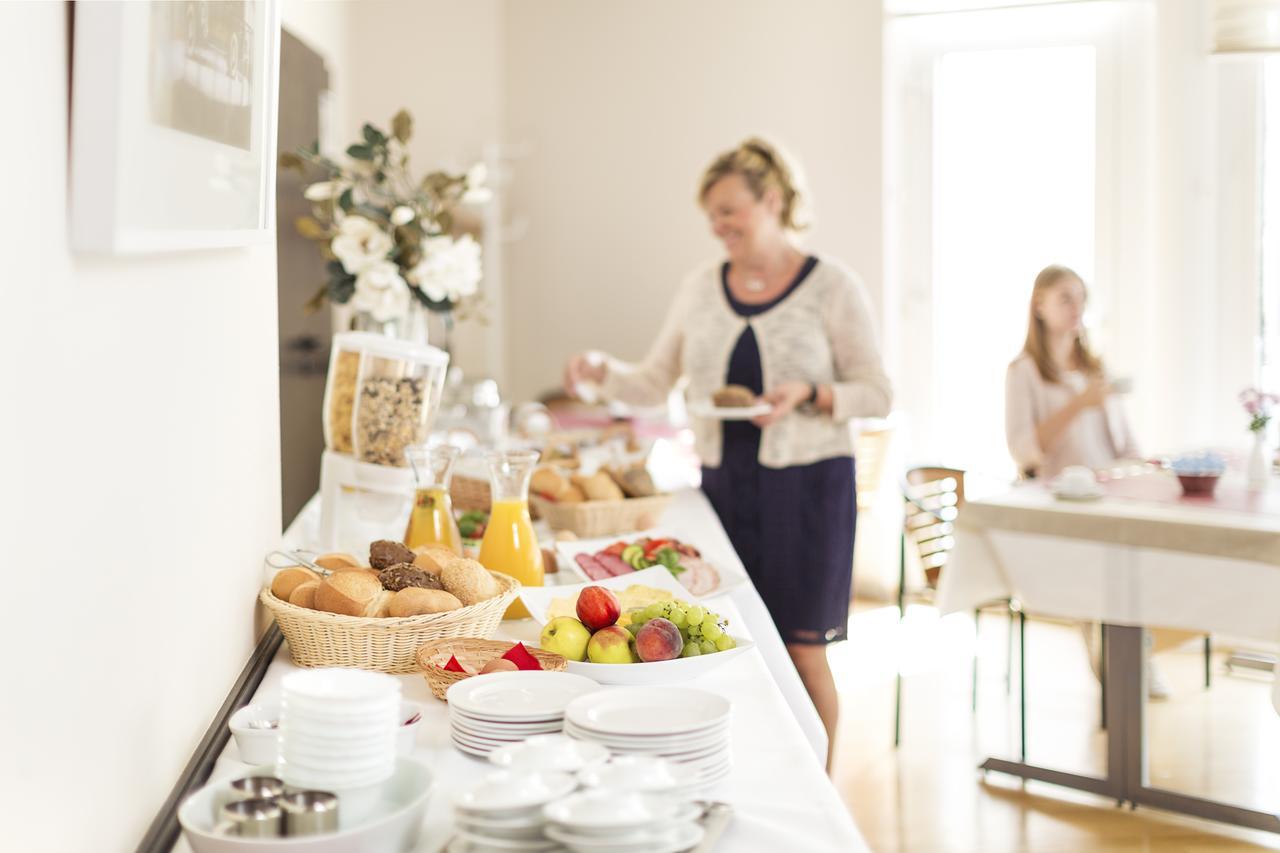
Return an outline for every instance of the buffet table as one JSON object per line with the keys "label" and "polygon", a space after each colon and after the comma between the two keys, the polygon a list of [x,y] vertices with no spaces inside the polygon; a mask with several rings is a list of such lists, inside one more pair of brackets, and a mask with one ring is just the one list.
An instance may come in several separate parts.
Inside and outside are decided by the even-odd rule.
{"label": "buffet table", "polygon": [[958,516],[953,556],[941,579],[937,602],[942,613],[968,611],[994,600],[1015,598],[1027,613],[1104,623],[1106,634],[1105,681],[1109,744],[1106,776],[1100,779],[1033,766],[1024,761],[986,760],[982,768],[1073,787],[1122,800],[1278,832],[1277,816],[1150,787],[1144,727],[1145,689],[1143,626],[1157,626],[1276,642],[1280,636],[1280,494],[1276,490],[1250,495],[1240,482],[1225,477],[1216,498],[1182,498],[1172,474],[1146,472],[1104,483],[1102,498],[1086,502],[1057,499],[1042,485],[1027,483],[991,497],[969,501]]}
{"label": "buffet table", "polygon": [[[824,730],[759,596],[749,582],[719,597],[709,597],[739,632],[753,638],[757,649],[727,663],[692,685],[723,696],[732,702],[732,775],[707,795],[731,803],[735,815],[715,849],[730,851],[771,851],[787,849],[849,853],[868,849],[824,770],[827,745]],[[422,676],[400,676],[405,698],[420,703],[425,711],[414,756],[427,765],[437,780],[418,852],[435,853],[452,837],[453,796],[479,781],[492,766],[458,752],[450,743],[447,705],[432,696]],[[696,544],[710,562],[725,565],[738,561],[709,504],[699,491],[680,492],[662,518],[659,528]],[[281,677],[296,668],[283,646],[258,688],[254,701],[270,701],[279,695]],[[313,500],[285,534],[287,547],[306,546],[318,516],[318,502]],[[536,642],[539,630],[532,620],[502,622],[499,638]],[[233,741],[218,760],[212,778],[234,775],[245,769]],[[175,850],[186,851],[188,846],[180,839]]]}

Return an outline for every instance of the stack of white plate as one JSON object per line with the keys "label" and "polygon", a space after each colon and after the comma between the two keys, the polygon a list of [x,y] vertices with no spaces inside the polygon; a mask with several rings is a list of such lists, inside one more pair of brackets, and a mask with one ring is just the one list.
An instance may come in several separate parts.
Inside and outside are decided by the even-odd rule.
{"label": "stack of white plate", "polygon": [[400,727],[401,685],[394,677],[379,673],[337,668],[309,670],[288,674],[282,681],[279,772],[284,782],[293,787],[333,792],[339,796],[339,812],[342,825],[351,825],[363,819],[378,804],[382,785],[395,773],[397,736]]}
{"label": "stack of white plate", "polygon": [[456,840],[446,849],[452,853],[502,853],[506,851],[525,851],[537,853],[559,849],[559,843],[547,838],[544,833],[546,821],[542,811],[545,805],[570,793],[577,786],[572,777],[562,773],[499,771],[488,775],[479,785],[460,795],[455,803]]}
{"label": "stack of white plate", "polygon": [[544,809],[547,824],[544,831],[546,837],[563,844],[575,853],[676,853],[690,849],[701,841],[705,831],[695,822],[703,810],[696,805],[665,796],[617,789],[601,788],[577,793],[548,804]]}
{"label": "stack of white plate", "polygon": [[720,696],[696,689],[664,687],[631,687],[598,692],[577,698],[565,709],[564,732],[572,737],[598,743],[616,755],[649,755],[663,758],[695,773],[693,780],[682,779],[680,784],[696,790],[715,784],[728,776],[731,766],[730,741],[730,703]]}
{"label": "stack of white plate", "polygon": [[576,698],[599,691],[599,684],[585,677],[561,672],[522,671],[488,674],[463,680],[450,687],[446,695],[449,706],[452,739],[458,750],[483,759],[493,750],[536,735],[560,732],[564,724],[564,712],[567,705]]}

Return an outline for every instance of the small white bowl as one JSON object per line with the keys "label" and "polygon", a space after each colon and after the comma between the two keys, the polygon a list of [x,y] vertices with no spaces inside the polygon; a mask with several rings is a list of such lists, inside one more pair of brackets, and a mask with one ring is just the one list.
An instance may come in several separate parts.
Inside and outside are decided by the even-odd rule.
{"label": "small white bowl", "polygon": [[598,743],[576,740],[561,734],[548,734],[530,737],[523,741],[494,750],[489,756],[490,762],[498,766],[514,770],[567,772],[571,773],[602,762],[609,757],[609,751]]}
{"label": "small white bowl", "polygon": [[636,754],[615,756],[606,763],[581,769],[577,775],[578,781],[586,788],[617,788],[652,793],[667,793],[693,785],[698,777],[685,768],[658,756]]}
{"label": "small white bowl", "polygon": [[478,785],[464,792],[456,800],[457,809],[474,814],[501,812],[510,817],[515,817],[518,810],[544,805],[573,791],[576,786],[575,780],[567,774],[514,771],[500,771],[490,774]]}
{"label": "small white bowl", "polygon": [[397,734],[397,755],[402,756],[408,756],[412,754],[416,746],[417,736],[422,723],[423,715],[423,708],[419,703],[408,701],[401,702],[400,723]]}
{"label": "small white bowl", "polygon": [[[277,760],[280,748],[279,711],[279,704],[249,704],[236,711],[229,720],[229,726],[237,745],[242,762],[254,765],[274,764]],[[255,722],[274,722],[274,727],[266,728],[253,726]]]}
{"label": "small white bowl", "polygon": [[548,821],[578,835],[609,835],[651,827],[668,823],[677,823],[694,819],[699,812],[695,806],[661,794],[642,793],[616,788],[598,788],[578,792],[545,805],[544,814]]}

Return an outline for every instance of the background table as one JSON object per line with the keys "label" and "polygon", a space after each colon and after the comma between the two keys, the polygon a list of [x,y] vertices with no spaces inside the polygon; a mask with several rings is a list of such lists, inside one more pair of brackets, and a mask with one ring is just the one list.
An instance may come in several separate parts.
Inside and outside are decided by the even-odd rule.
{"label": "background table", "polygon": [[[1041,485],[1025,484],[997,495],[969,501],[957,519],[955,551],[940,581],[938,603],[942,613],[966,611],[996,599],[1015,598],[1028,613],[1103,623],[1107,634],[1106,717],[1109,722],[1108,775],[1103,779],[1067,774],[1018,762],[989,759],[982,767],[1074,787],[1128,801],[1279,832],[1277,816],[1149,787],[1145,749],[1144,718],[1146,692],[1142,626],[1159,626],[1275,642],[1280,640],[1280,502],[1274,488],[1245,505],[1233,499],[1229,509],[1209,500],[1142,501],[1123,496],[1135,493],[1131,483],[1116,484],[1100,500],[1085,502],[1058,500]],[[1168,473],[1141,476],[1172,478]]]}
{"label": "background table", "polygon": [[[756,650],[735,658],[689,686],[720,694],[731,701],[733,770],[729,778],[708,794],[733,804],[734,817],[716,849],[730,852],[794,850],[854,853],[868,849],[824,770],[826,739],[821,724],[758,594],[749,582],[725,595],[710,599],[712,607],[729,618],[737,630],[755,640]],[[458,752],[450,743],[446,703],[434,699],[421,676],[400,676],[405,697],[425,706],[415,756],[430,767],[437,781],[418,852],[436,851],[451,837],[453,798],[492,769],[487,763]],[[679,493],[657,528],[697,543],[707,559],[722,566],[738,560],[707,501],[698,491]],[[285,646],[271,665],[254,699],[266,702],[278,696],[281,677],[295,669]],[[538,626],[531,619],[501,623],[500,637],[531,642],[537,640]],[[318,508],[310,504],[285,536],[289,546],[304,545]],[[244,770],[233,741],[219,760],[212,778],[229,776]],[[188,850],[180,840],[175,850]]]}

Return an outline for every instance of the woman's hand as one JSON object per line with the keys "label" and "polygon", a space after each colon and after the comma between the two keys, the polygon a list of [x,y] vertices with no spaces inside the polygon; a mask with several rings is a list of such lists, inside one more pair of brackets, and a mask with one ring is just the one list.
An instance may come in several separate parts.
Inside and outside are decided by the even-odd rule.
{"label": "woman's hand", "polygon": [[760,397],[760,401],[773,407],[770,412],[752,419],[752,423],[759,427],[763,427],[773,424],[807,400],[812,392],[813,387],[809,382],[793,381],[783,383],[774,387]]}
{"label": "woman's hand", "polygon": [[1091,379],[1085,390],[1076,395],[1076,403],[1079,409],[1084,410],[1102,406],[1113,390],[1109,382],[1102,378]]}
{"label": "woman's hand", "polygon": [[601,353],[591,351],[577,354],[567,361],[564,372],[564,385],[565,391],[575,398],[579,396],[579,386],[585,382],[597,384],[603,384],[607,374],[607,366]]}

